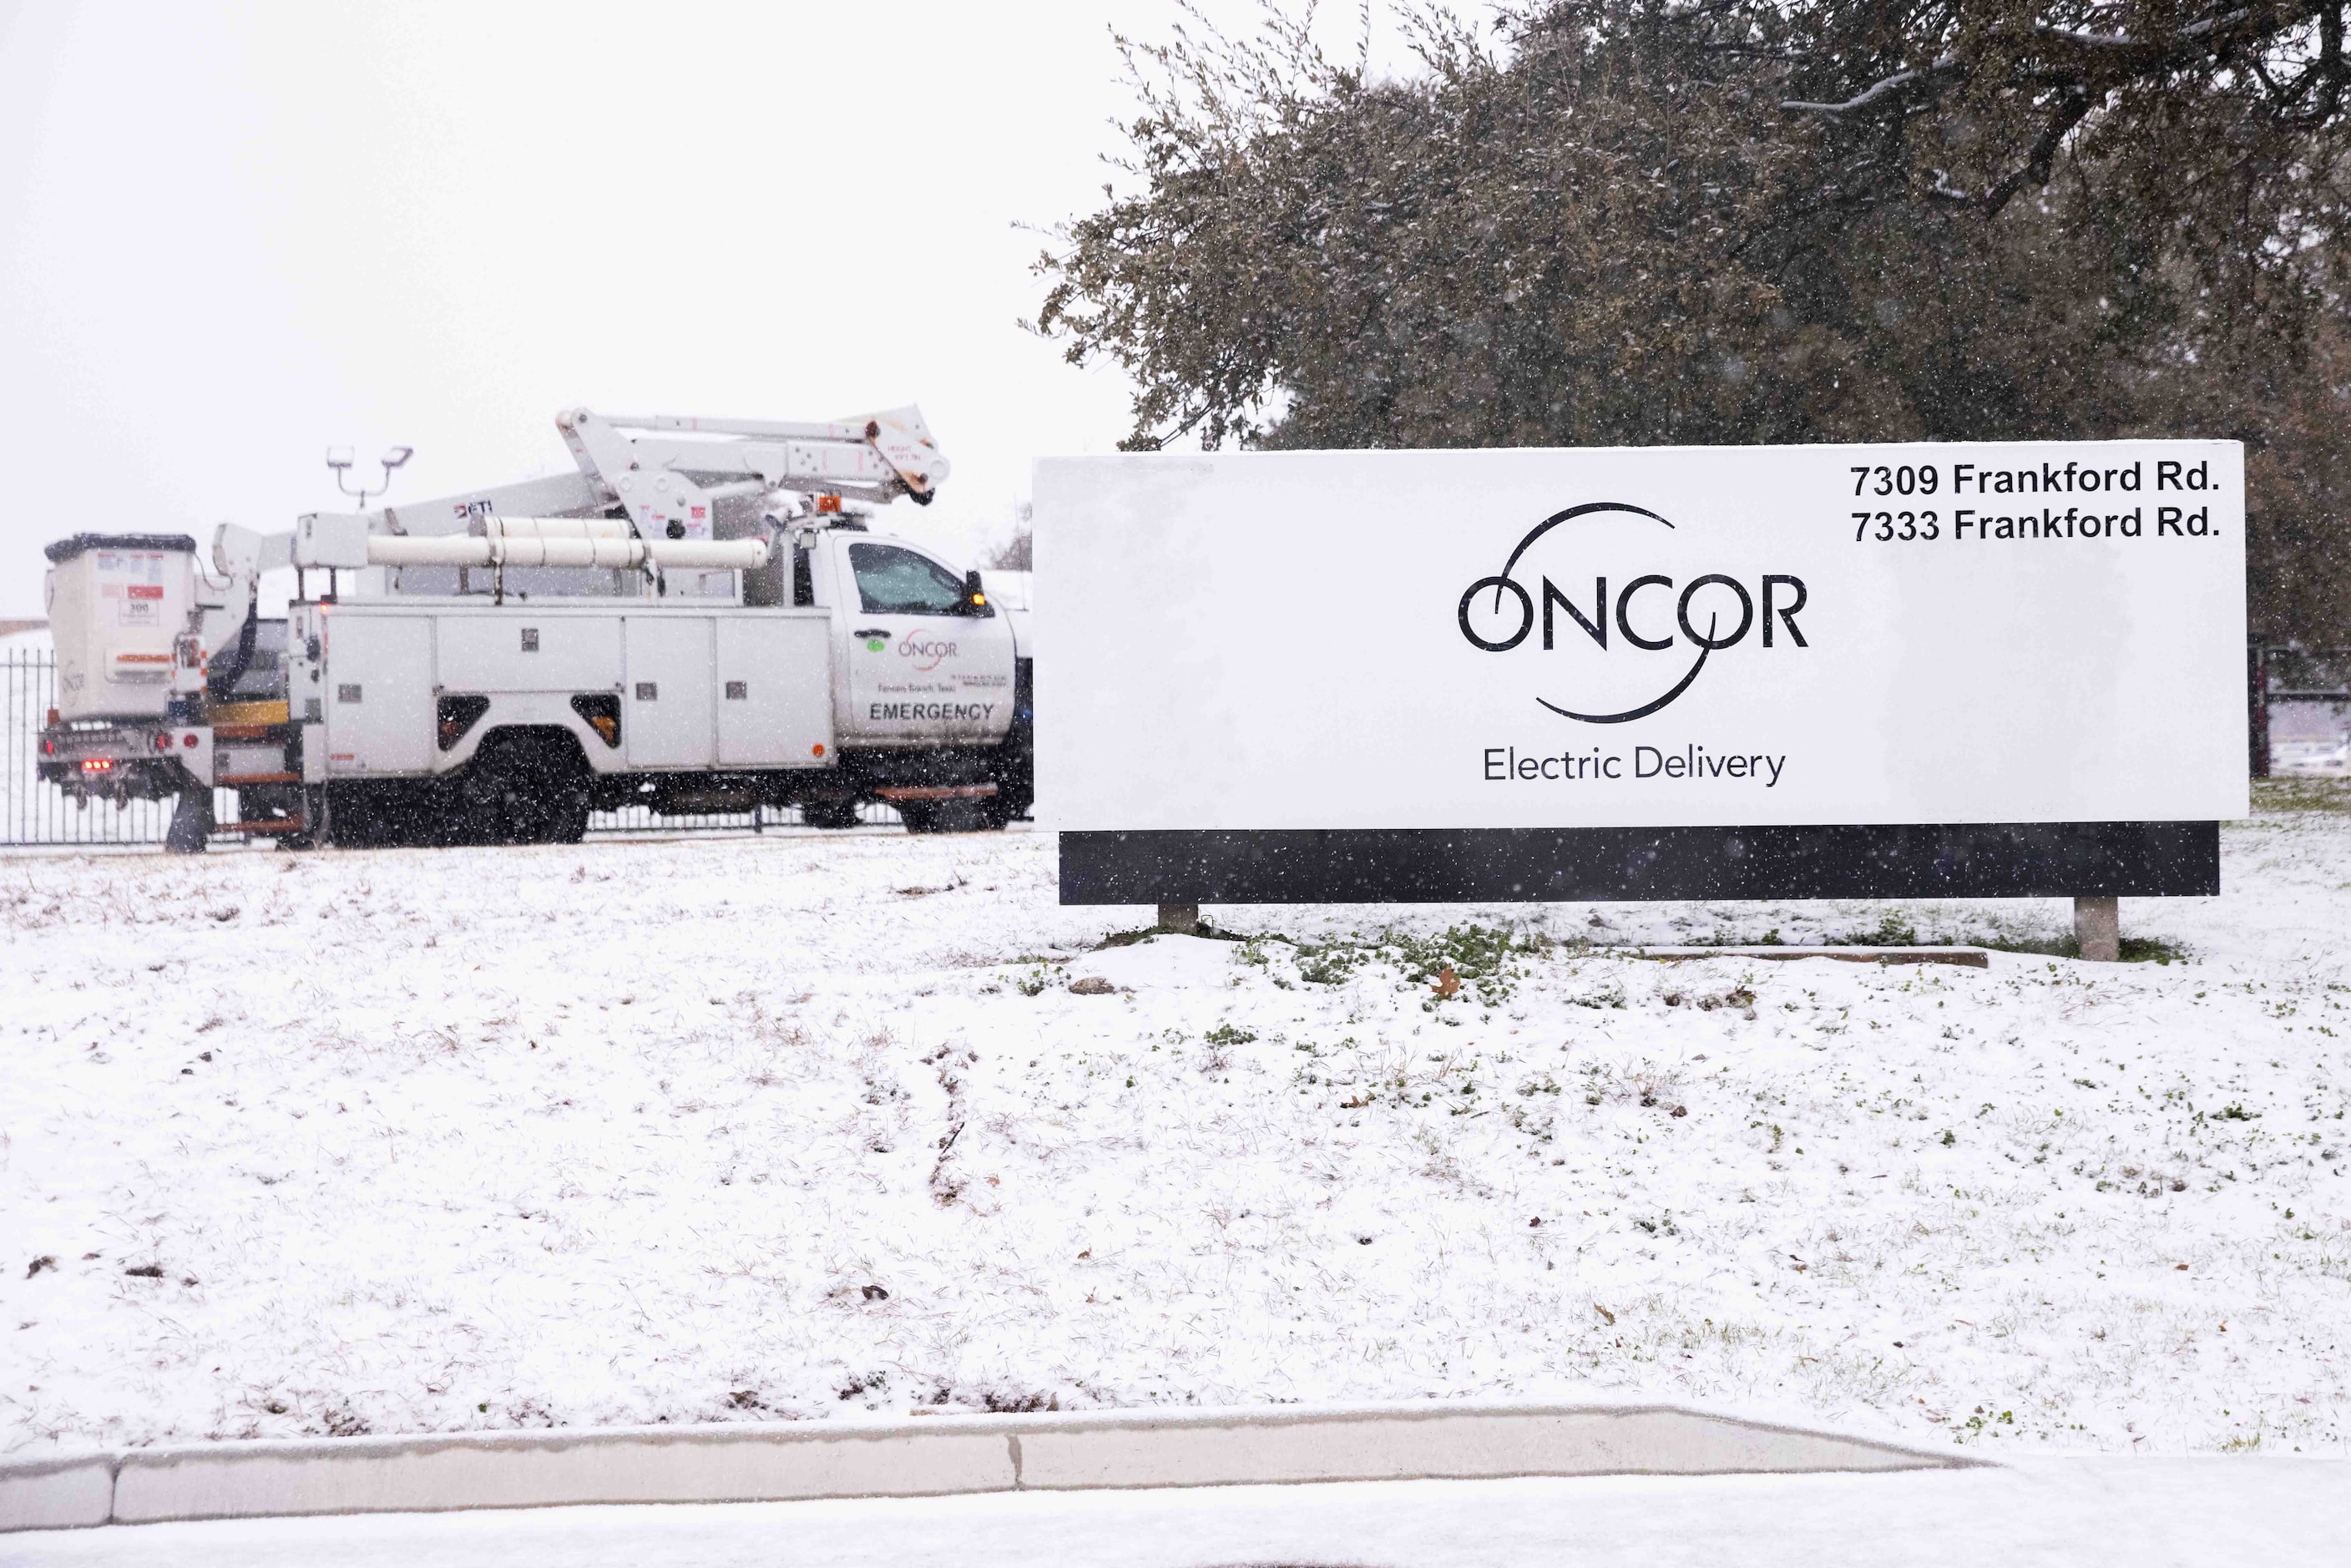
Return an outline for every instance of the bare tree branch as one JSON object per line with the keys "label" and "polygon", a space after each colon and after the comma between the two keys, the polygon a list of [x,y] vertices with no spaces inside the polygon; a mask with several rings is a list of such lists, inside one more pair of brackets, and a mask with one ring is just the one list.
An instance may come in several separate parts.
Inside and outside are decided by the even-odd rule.
{"label": "bare tree branch", "polygon": [[1782,101],[1780,108],[1790,112],[1811,112],[1840,117],[1855,114],[1879,105],[1907,88],[1964,69],[1957,55],[1944,54],[1927,67],[1905,70],[1886,77],[1843,103],[1827,103],[1795,100]]}

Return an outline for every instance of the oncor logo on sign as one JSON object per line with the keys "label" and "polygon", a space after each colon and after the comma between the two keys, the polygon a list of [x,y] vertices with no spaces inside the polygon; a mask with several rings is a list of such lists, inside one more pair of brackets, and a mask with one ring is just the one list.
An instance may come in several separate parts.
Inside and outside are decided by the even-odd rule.
{"label": "oncor logo on sign", "polygon": [[[1558,647],[1560,611],[1606,654],[1613,623],[1619,647],[1648,653],[1672,651],[1678,637],[1698,650],[1696,658],[1660,695],[1619,711],[1591,712],[1539,695],[1536,702],[1555,714],[1582,723],[1610,724],[1636,720],[1665,708],[1692,687],[1713,653],[1741,643],[1761,624],[1761,647],[1774,648],[1780,632],[1797,649],[1810,646],[1795,619],[1810,599],[1803,580],[1791,573],[1762,573],[1753,595],[1740,579],[1719,571],[1698,575],[1678,588],[1672,575],[1645,572],[1622,581],[1612,601],[1608,577],[1595,574],[1589,614],[1548,575],[1539,576],[1540,598],[1512,575],[1530,549],[1555,528],[1579,519],[1609,517],[1644,519],[1670,530],[1676,525],[1654,510],[1626,503],[1598,501],[1568,507],[1541,520],[1520,540],[1499,573],[1474,580],[1459,598],[1456,620],[1462,636],[1481,651],[1502,654],[1521,648],[1541,621],[1542,652]],[[1726,632],[1723,622],[1734,604],[1738,620]],[[1634,623],[1636,612],[1656,636],[1647,635]],[[1705,619],[1701,631],[1693,612]]]}

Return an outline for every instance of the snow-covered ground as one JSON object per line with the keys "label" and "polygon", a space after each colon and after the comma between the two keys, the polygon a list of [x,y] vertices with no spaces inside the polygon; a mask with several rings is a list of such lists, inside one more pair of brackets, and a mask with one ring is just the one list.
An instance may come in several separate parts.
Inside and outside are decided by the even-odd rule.
{"label": "snow-covered ground", "polygon": [[952,1409],[1634,1392],[2002,1453],[2346,1452],[2351,1396],[2351,821],[2330,786],[2306,784],[2227,834],[2222,898],[2124,904],[2126,934],[2174,944],[2185,961],[2106,966],[2001,953],[1989,971],[1716,959],[1676,967],[1592,951],[1592,942],[1898,936],[2054,940],[2064,904],[1629,905],[1486,909],[1210,908],[1249,943],[1171,938],[1096,950],[1147,912],[1059,908],[1050,836],[777,835],[502,851],[16,856],[0,867],[0,1452],[277,1435],[820,1418]]}
{"label": "snow-covered ground", "polygon": [[715,1506],[610,1507],[173,1524],[0,1536],[0,1565],[58,1568],[131,1561],[155,1568],[500,1568],[545,1563],[572,1568],[1029,1568],[1037,1563],[1088,1564],[1090,1568],[1235,1568],[1247,1563],[1381,1564],[1409,1568],[1940,1568],[1977,1562],[2024,1568],[2335,1568],[2351,1534],[2351,1461],[2244,1463],[2177,1458],[2032,1458],[2001,1469],[1896,1473],[1345,1484]]}

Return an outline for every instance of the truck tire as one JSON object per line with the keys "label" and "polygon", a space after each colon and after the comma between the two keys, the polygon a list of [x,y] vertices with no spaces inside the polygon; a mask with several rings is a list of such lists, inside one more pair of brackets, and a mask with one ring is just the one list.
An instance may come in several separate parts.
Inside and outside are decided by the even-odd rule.
{"label": "truck tire", "polygon": [[497,844],[578,842],[585,832],[590,804],[588,769],[576,744],[568,734],[541,735],[527,731],[500,731],[485,737],[458,789],[455,826],[462,841]]}

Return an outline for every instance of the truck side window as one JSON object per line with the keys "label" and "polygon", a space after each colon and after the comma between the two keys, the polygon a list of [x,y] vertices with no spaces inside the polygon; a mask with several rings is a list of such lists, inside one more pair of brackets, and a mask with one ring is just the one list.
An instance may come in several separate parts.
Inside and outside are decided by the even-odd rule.
{"label": "truck side window", "polygon": [[850,555],[863,612],[873,614],[955,614],[964,600],[962,580],[928,558],[909,549],[880,543],[862,542],[850,545]]}
{"label": "truck side window", "polygon": [[794,607],[811,607],[814,603],[810,555],[809,548],[796,546],[792,551],[792,578],[791,602]]}

